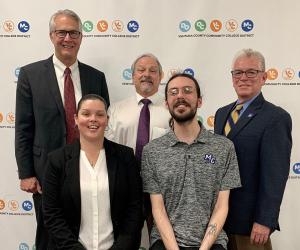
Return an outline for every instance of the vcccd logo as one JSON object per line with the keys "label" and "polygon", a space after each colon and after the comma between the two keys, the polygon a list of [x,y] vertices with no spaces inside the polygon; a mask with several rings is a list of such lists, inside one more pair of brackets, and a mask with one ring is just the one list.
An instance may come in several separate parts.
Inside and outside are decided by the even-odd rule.
{"label": "vcccd logo", "polygon": [[33,207],[33,205],[31,201],[27,200],[25,200],[22,204],[22,208],[26,211],[31,211]]}
{"label": "vcccd logo", "polygon": [[94,26],[92,22],[88,20],[84,22],[82,26],[83,30],[86,32],[91,32],[92,31]]}
{"label": "vcccd logo", "polygon": [[24,21],[19,22],[18,24],[18,28],[20,32],[25,33],[29,31],[30,27],[29,23],[28,22],[23,20]]}
{"label": "vcccd logo", "polygon": [[293,172],[296,174],[300,174],[300,163],[295,163],[293,166]]}
{"label": "vcccd logo", "polygon": [[132,20],[128,22],[127,27],[128,31],[132,33],[137,32],[139,28],[139,25],[137,21],[133,20]]}
{"label": "vcccd logo", "polygon": [[123,73],[123,78],[128,81],[132,79],[132,70],[129,68],[128,68],[124,70]]}
{"label": "vcccd logo", "polygon": [[246,20],[244,20],[241,25],[242,30],[246,32],[249,32],[254,28],[254,24],[252,20],[248,19]]}
{"label": "vcccd logo", "polygon": [[29,245],[26,243],[20,243],[19,248],[19,250],[30,250]]}
{"label": "vcccd logo", "polygon": [[186,68],[183,72],[183,73],[188,74],[192,76],[194,76],[194,70],[191,68]]}
{"label": "vcccd logo", "polygon": [[187,20],[183,20],[185,21],[181,21],[179,25],[179,28],[181,32],[187,32],[189,31],[191,27],[191,23]]}

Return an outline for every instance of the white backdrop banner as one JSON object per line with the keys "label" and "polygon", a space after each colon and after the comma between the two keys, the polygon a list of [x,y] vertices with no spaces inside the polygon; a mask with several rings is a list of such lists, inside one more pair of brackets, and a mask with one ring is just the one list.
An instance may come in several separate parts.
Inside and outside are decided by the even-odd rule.
{"label": "white backdrop banner", "polygon": [[[1,161],[0,190],[0,249],[11,250],[34,250],[35,218],[32,197],[28,194],[20,191],[14,152],[15,93],[19,69],[23,65],[49,57],[54,52],[49,37],[48,21],[51,15],[59,9],[73,9],[82,19],[84,36],[79,54],[79,60],[93,66],[106,74],[111,99],[111,103],[125,98],[135,93],[132,84],[130,65],[138,55],[148,52],[155,54],[163,64],[164,74],[160,90],[164,90],[164,84],[174,71],[181,70],[194,75],[200,82],[203,95],[203,105],[198,112],[199,117],[208,129],[213,130],[214,114],[218,107],[223,106],[235,100],[236,96],[231,83],[230,69],[234,53],[243,48],[252,48],[265,54],[268,73],[268,79],[263,91],[265,98],[284,108],[291,114],[293,121],[293,146],[290,173],[280,215],[281,232],[275,232],[272,236],[274,250],[298,250],[300,225],[299,212],[300,164],[299,147],[300,113],[296,111],[300,104],[300,65],[298,57],[300,53],[300,35],[297,27],[300,22],[300,2],[296,0],[261,1],[257,0],[248,1],[232,0],[223,1],[213,0],[191,0],[187,1],[173,0],[156,1],[144,0],[100,0],[78,1],[63,0],[57,1],[34,1],[0,0],[0,46],[1,50],[0,65],[1,78],[0,105],[0,157]],[[148,249],[147,237],[144,233],[141,249]]]}

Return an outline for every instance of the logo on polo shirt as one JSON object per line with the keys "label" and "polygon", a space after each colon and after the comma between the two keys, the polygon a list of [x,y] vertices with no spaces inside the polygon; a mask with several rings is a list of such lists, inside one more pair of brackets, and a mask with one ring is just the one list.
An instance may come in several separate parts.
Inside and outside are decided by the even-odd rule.
{"label": "logo on polo shirt", "polygon": [[216,159],[215,158],[212,154],[205,154],[204,159],[206,163],[216,164],[215,163]]}

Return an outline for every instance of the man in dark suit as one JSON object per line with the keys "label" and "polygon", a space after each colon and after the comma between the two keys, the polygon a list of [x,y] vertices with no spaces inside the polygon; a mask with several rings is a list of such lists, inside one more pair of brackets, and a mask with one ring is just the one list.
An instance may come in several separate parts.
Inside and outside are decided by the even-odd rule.
{"label": "man in dark suit", "polygon": [[224,134],[233,141],[238,158],[242,187],[231,191],[230,195],[229,212],[225,226],[225,229],[229,236],[229,249],[240,249],[244,250],[257,249],[272,249],[269,236],[275,229],[279,230],[278,218],[282,199],[289,172],[292,141],[291,135],[292,123],[290,115],[283,109],[266,101],[261,93],[261,89],[267,78],[265,70],[265,61],[262,54],[249,48],[238,53],[233,61],[232,74],[233,86],[237,94],[238,100],[217,110],[215,117],[215,133]]}
{"label": "man in dark suit", "polygon": [[[69,124],[75,124],[73,118],[76,104],[83,94],[93,93],[101,95],[109,105],[109,97],[105,77],[103,73],[85,64],[81,63],[77,60],[77,56],[80,46],[82,38],[82,24],[80,19],[77,14],[70,10],[64,10],[56,12],[51,18],[49,24],[50,32],[50,37],[55,49],[54,55],[45,60],[30,64],[21,68],[18,80],[16,96],[15,153],[18,167],[20,182],[20,188],[24,191],[33,193],[37,222],[36,249],[46,249],[48,238],[47,233],[44,229],[43,218],[41,211],[41,199],[43,175],[47,154],[51,151],[73,141],[76,136],[76,127]],[[67,103],[70,108],[66,109]]]}

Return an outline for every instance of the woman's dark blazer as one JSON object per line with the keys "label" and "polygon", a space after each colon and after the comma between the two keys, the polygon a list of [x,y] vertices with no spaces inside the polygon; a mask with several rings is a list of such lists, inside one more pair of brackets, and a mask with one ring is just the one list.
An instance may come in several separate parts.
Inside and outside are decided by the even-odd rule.
{"label": "woman's dark blazer", "polygon": [[[85,249],[78,240],[81,216],[80,176],[79,169],[80,143],[81,142],[77,141],[73,144],[68,145],[49,154],[43,185],[43,208],[45,225],[49,231],[50,237],[48,248],[52,250],[57,249],[80,250]],[[131,148],[104,139],[104,147],[106,155],[109,185],[111,213],[111,216],[115,241],[111,249],[133,250],[139,248],[141,236],[142,220],[142,189],[141,178],[137,166],[133,151]]]}

